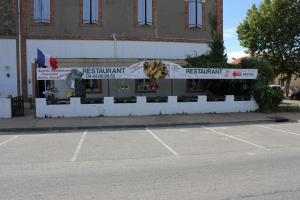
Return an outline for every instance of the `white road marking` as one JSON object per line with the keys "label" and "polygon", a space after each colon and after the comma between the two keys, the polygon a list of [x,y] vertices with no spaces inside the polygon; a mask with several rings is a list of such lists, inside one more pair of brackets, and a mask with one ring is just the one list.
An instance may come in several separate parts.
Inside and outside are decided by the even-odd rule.
{"label": "white road marking", "polygon": [[18,134],[17,136],[14,136],[5,141],[1,143],[0,142],[0,146],[1,146],[8,143],[9,142],[17,138],[18,136],[19,138]]}
{"label": "white road marking", "polygon": [[276,131],[288,134],[300,136],[300,134],[292,132],[286,131],[279,129],[269,127],[260,125],[257,125],[255,126],[263,128]]}
{"label": "white road marking", "polygon": [[250,156],[255,156],[256,154],[251,152],[247,152],[249,153],[245,153]]}
{"label": "white road marking", "polygon": [[151,135],[160,143],[168,150],[175,156],[179,156],[179,154],[172,148],[168,145],[162,140],[154,133],[150,130],[147,128],[146,127],[146,131]]}
{"label": "white road marking", "polygon": [[188,130],[184,129],[179,129],[176,131],[181,132],[188,132]]}
{"label": "white road marking", "polygon": [[85,131],[82,135],[80,140],[78,144],[71,160],[71,162],[75,162],[80,151],[82,145],[87,134],[87,131]]}
{"label": "white road marking", "polygon": [[251,145],[264,150],[269,151],[271,150],[261,145],[256,144],[249,141],[244,140],[230,135],[224,133],[219,131],[214,130],[213,128],[209,128],[204,126],[202,126],[204,129],[205,127],[205,129],[217,134],[228,137],[235,140]]}
{"label": "white road marking", "polygon": [[226,128],[224,127],[217,127],[213,129],[217,130],[226,130]]}

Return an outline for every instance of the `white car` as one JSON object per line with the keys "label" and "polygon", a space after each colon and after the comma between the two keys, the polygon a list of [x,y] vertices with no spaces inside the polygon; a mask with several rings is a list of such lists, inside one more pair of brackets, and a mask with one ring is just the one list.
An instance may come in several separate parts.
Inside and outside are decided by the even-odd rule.
{"label": "white car", "polygon": [[271,88],[276,89],[286,90],[285,89],[285,87],[277,84],[273,84],[268,86]]}

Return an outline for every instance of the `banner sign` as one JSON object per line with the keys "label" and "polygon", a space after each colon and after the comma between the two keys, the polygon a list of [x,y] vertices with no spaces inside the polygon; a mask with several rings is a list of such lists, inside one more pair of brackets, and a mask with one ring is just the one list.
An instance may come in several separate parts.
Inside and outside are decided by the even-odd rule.
{"label": "banner sign", "polygon": [[71,73],[72,69],[73,68],[58,68],[55,70],[50,69],[52,68],[37,68],[37,80],[66,80],[66,77]]}
{"label": "banner sign", "polygon": [[64,68],[59,68],[54,70],[47,68],[37,68],[37,80],[66,80],[68,75],[75,71],[76,71],[80,74],[82,79],[158,79],[156,80],[163,79],[257,79],[257,69],[234,69],[212,68],[184,68],[174,63],[162,61],[152,60],[151,61],[141,62],[133,65],[129,67],[96,67]]}

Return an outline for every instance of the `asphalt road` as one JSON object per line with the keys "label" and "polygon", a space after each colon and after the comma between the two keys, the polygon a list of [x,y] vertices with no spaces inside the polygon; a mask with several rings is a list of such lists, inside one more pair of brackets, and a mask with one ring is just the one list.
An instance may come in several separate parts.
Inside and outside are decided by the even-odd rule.
{"label": "asphalt road", "polygon": [[89,130],[78,132],[15,134],[0,134],[0,200],[29,200],[54,199],[83,200],[87,199],[124,200],[212,200],[300,200],[300,123],[279,123],[277,124],[262,124],[198,127],[157,128],[133,130],[113,130],[99,131]]}

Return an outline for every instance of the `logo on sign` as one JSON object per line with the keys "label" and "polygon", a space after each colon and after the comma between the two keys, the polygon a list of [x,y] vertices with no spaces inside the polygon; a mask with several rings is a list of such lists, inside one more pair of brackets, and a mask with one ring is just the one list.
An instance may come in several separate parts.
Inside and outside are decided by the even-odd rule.
{"label": "logo on sign", "polygon": [[234,78],[241,76],[241,72],[238,71],[234,71],[232,75],[233,75]]}

